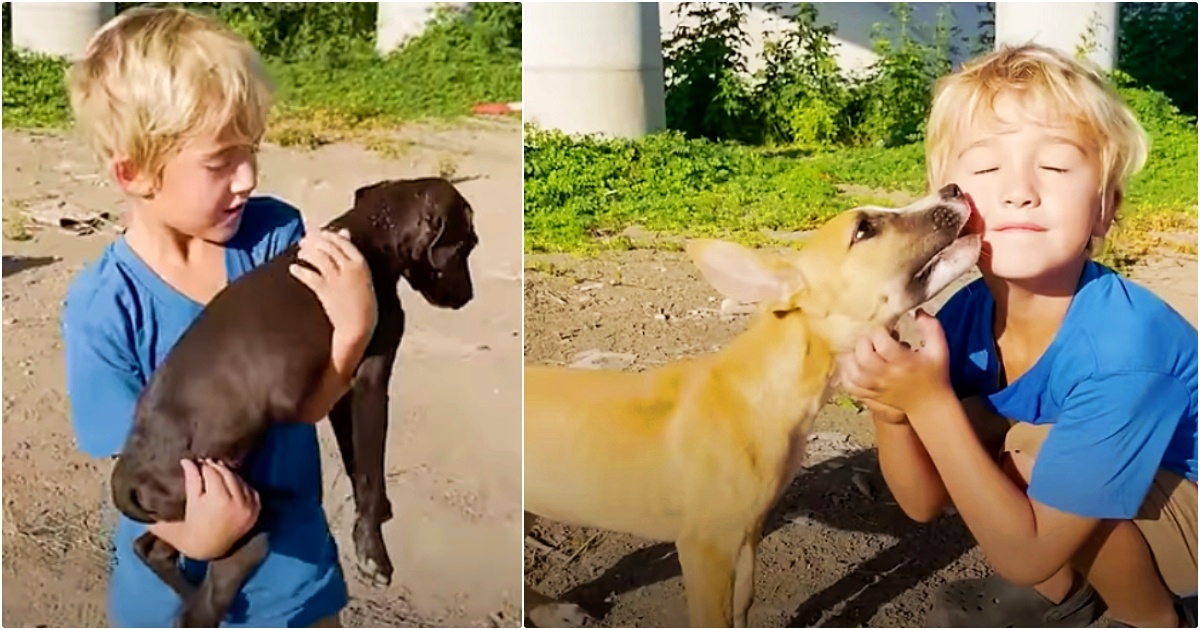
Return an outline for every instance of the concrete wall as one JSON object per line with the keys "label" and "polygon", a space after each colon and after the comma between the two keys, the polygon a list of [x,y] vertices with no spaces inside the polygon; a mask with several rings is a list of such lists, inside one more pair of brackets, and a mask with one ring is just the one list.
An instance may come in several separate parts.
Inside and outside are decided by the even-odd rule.
{"label": "concrete wall", "polygon": [[[855,73],[864,69],[876,59],[871,38],[872,26],[878,23],[893,23],[892,3],[888,2],[824,2],[817,3],[818,23],[824,25],[833,24],[837,26],[835,54],[844,70]],[[753,3],[745,25],[749,41],[743,49],[748,58],[748,71],[753,72],[761,68],[762,62],[760,57],[765,33],[772,38],[788,26],[784,17],[794,16],[798,3],[777,3],[778,9],[768,7],[769,3]],[[980,10],[986,3],[949,3],[953,14],[953,22],[960,30],[960,37],[972,38],[980,33],[979,21],[985,16]],[[659,12],[664,40],[683,20],[675,13],[682,2],[659,2]],[[937,13],[944,3],[911,3],[913,22],[931,26],[936,23]],[[955,61],[960,63],[970,52],[965,41],[957,43],[961,50]]]}
{"label": "concrete wall", "polygon": [[420,35],[423,31],[435,8],[440,4],[461,7],[467,7],[471,3],[463,2],[447,2],[443,3],[427,2],[379,2],[377,6],[377,21],[376,50],[381,54],[386,54],[400,47],[408,38]]}
{"label": "concrete wall", "polygon": [[652,3],[616,2],[612,3],[526,3],[523,7],[523,103],[525,120],[543,127],[557,129],[570,133],[594,133],[622,137],[637,137],[665,128],[665,102],[658,8]]}
{"label": "concrete wall", "polygon": [[[13,43],[15,47],[48,54],[76,59],[81,56],[88,41],[98,29],[115,15],[115,3],[109,2],[13,2],[11,6]],[[377,4],[378,10],[376,48],[382,55],[398,48],[405,40],[422,32],[438,3],[428,2],[387,2]],[[445,4],[462,7],[470,6],[465,2],[450,2]]]}
{"label": "concrete wall", "polygon": [[47,3],[33,2],[12,2],[11,9],[13,47],[74,59],[82,57],[88,41],[101,26],[115,15],[115,3],[81,2]]}
{"label": "concrete wall", "polygon": [[1106,69],[1113,69],[1116,57],[1117,47],[1118,3],[1113,2],[1047,3],[1002,3],[996,5],[997,43],[1021,44],[1033,41],[1074,53],[1077,46],[1081,44],[1084,34],[1091,30],[1090,38],[1095,47],[1088,55],[1089,60]]}

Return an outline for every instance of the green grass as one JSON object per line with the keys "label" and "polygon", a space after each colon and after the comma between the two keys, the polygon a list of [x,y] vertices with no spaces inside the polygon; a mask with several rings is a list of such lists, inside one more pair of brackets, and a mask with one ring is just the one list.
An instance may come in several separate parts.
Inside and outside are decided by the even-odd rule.
{"label": "green grass", "polygon": [[[636,225],[650,231],[692,236],[715,235],[750,240],[763,231],[789,231],[810,228],[862,199],[840,193],[837,185],[851,180],[836,177],[837,166],[850,159],[844,153],[800,158],[733,145],[686,139],[679,133],[656,134],[637,141],[569,137],[558,133],[527,130],[525,148],[525,213],[526,249],[532,252],[562,252],[628,246],[618,237],[623,229]],[[882,162],[859,167],[878,171],[880,180],[897,177],[891,166]]]}
{"label": "green grass", "polygon": [[[821,153],[781,149],[765,149],[687,139],[675,131],[656,134],[634,141],[576,137],[527,128],[525,143],[525,247],[527,252],[586,252],[638,246],[621,233],[634,224],[653,233],[683,237],[718,236],[752,244],[778,243],[768,232],[811,229],[839,211],[863,204],[915,197],[924,190],[924,158],[921,144],[890,148],[847,148]],[[1197,147],[1195,122],[1179,114],[1161,95],[1143,90],[1122,89],[1151,137],[1152,150],[1145,168],[1132,181],[1120,216],[1122,223],[1101,258],[1121,268],[1163,243],[1157,233],[1195,230],[1197,200]],[[678,248],[676,239],[653,247]],[[1176,249],[1195,251],[1194,245],[1169,245]]]}
{"label": "green grass", "polygon": [[[264,55],[268,71],[278,90],[272,138],[285,144],[316,146],[354,130],[390,127],[406,122],[453,119],[469,115],[471,106],[482,101],[519,101],[521,94],[521,50],[498,36],[496,27],[486,20],[471,20],[451,11],[435,18],[425,32],[396,52],[382,58],[374,53],[370,37],[333,36],[324,40],[305,33],[306,48]],[[10,128],[65,128],[72,121],[64,81],[67,64],[61,60],[15,52],[6,46],[4,52],[4,126]],[[244,12],[232,15],[234,28],[245,30],[252,41],[263,40],[264,24],[248,22]]]}

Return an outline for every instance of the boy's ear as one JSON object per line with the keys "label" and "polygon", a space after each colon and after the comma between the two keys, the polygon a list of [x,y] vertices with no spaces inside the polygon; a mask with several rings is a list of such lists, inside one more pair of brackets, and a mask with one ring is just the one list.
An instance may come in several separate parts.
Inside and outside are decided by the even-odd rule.
{"label": "boy's ear", "polygon": [[1102,205],[1099,219],[1095,224],[1092,231],[1092,237],[1105,238],[1112,227],[1117,213],[1123,199],[1123,192],[1118,188],[1114,188],[1102,194],[1101,203]]}
{"label": "boy's ear", "polygon": [[141,197],[148,197],[152,195],[152,188],[148,180],[143,176],[129,159],[119,156],[112,159],[112,177],[122,191],[128,194]]}
{"label": "boy's ear", "polygon": [[708,239],[690,240],[686,246],[687,253],[711,285],[726,298],[745,303],[789,304],[791,295],[803,287],[803,279],[798,269],[782,258],[767,255],[734,243]]}

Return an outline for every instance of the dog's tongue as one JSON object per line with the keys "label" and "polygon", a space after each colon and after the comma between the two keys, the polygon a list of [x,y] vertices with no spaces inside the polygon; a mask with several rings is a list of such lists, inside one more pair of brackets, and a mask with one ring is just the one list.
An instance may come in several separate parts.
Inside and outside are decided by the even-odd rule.
{"label": "dog's tongue", "polygon": [[970,215],[959,233],[959,237],[971,234],[981,234],[984,230],[984,225],[983,220],[972,198],[967,193],[963,193],[964,198],[968,205],[970,211]]}

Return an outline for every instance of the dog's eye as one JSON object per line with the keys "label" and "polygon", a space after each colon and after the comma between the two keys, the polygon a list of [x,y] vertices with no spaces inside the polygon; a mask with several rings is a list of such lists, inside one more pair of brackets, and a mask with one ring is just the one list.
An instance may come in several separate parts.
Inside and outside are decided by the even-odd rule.
{"label": "dog's eye", "polygon": [[872,237],[876,234],[875,226],[867,219],[864,218],[859,220],[854,233],[851,244],[854,244]]}

